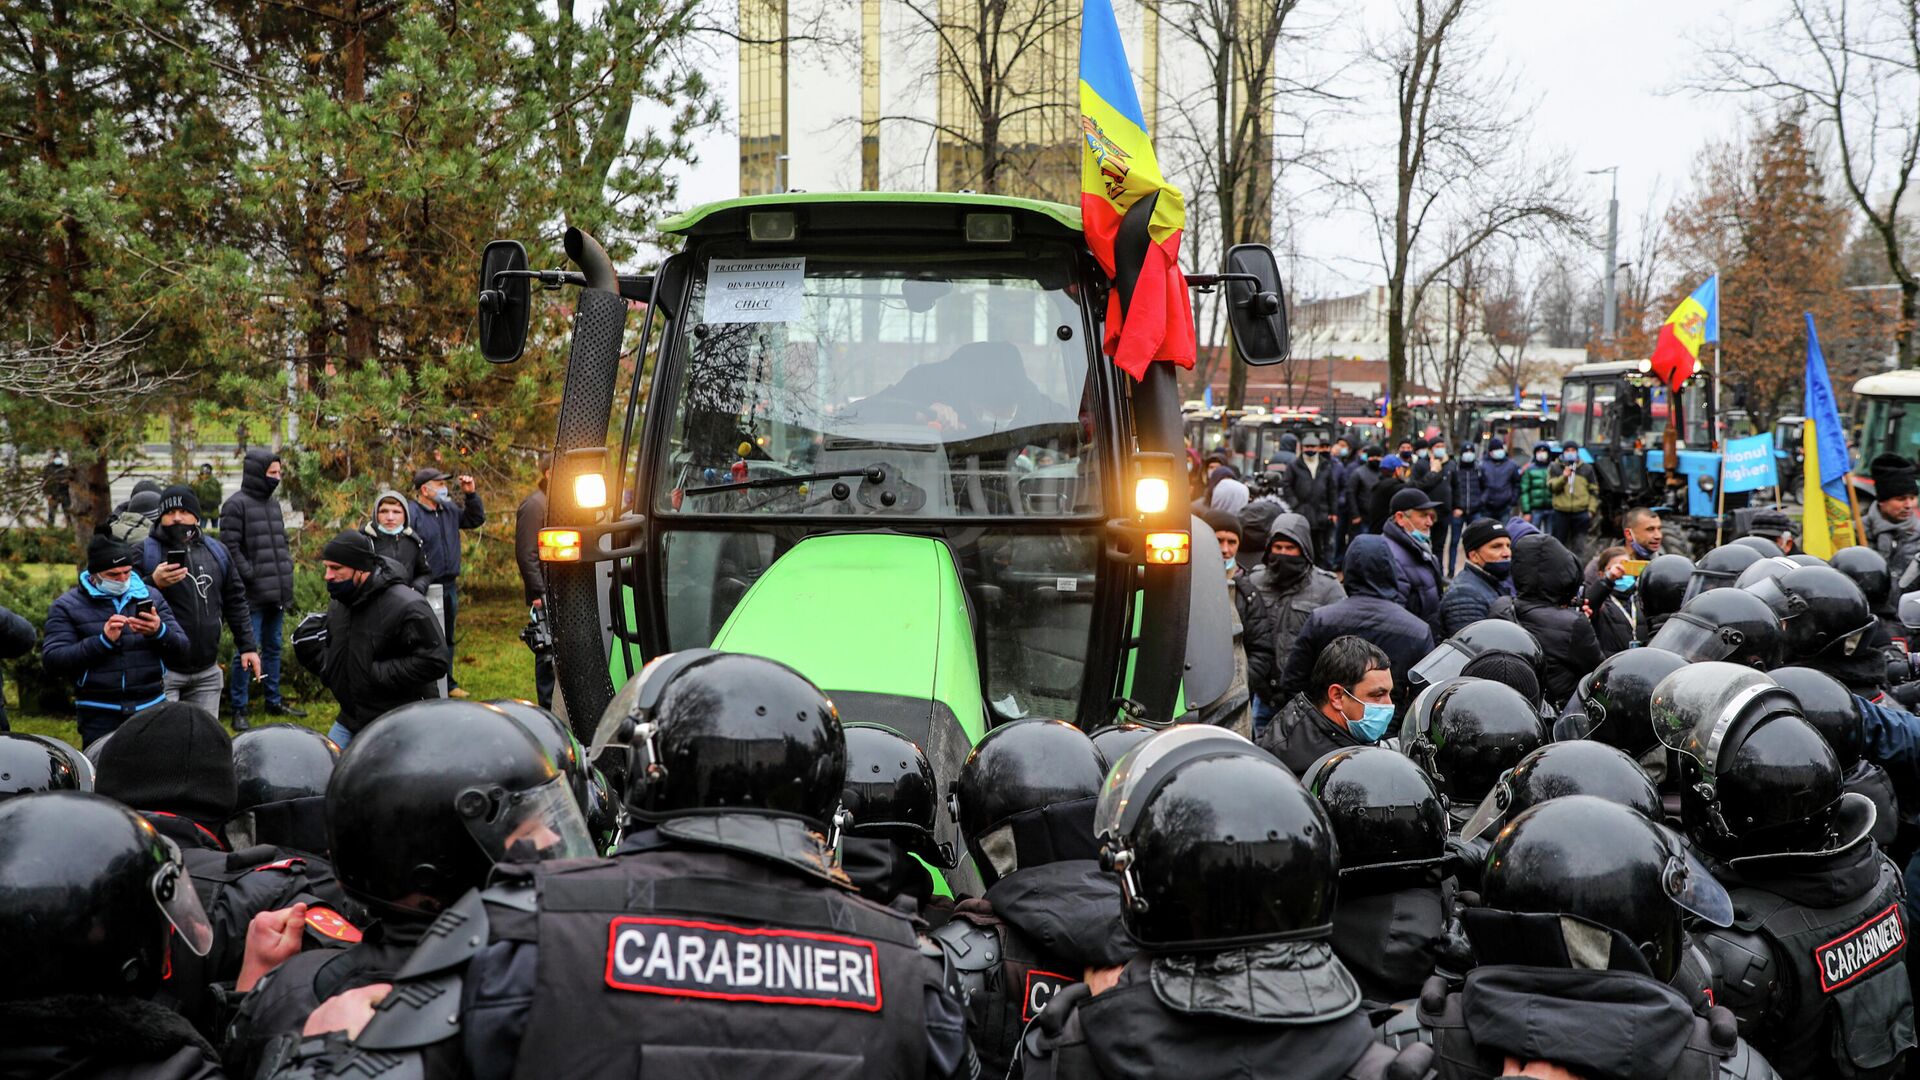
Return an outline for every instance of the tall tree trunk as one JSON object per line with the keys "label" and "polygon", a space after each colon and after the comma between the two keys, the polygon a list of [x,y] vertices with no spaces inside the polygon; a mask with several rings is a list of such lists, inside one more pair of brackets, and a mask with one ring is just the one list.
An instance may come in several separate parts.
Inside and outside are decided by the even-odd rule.
{"label": "tall tree trunk", "polygon": [[[346,325],[344,351],[349,362],[357,364],[374,355],[374,328],[373,311],[377,301],[373,269],[368,257],[370,199],[360,176],[351,167],[344,171],[341,187],[346,218],[344,253],[346,276],[344,296]],[[362,0],[346,0],[344,15],[344,74],[341,100],[350,110],[364,103],[367,65],[366,32]]]}

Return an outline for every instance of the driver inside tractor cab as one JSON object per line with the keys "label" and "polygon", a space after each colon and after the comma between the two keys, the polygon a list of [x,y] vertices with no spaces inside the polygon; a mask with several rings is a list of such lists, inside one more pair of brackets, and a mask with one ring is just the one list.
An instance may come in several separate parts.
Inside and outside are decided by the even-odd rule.
{"label": "driver inside tractor cab", "polygon": [[900,404],[915,407],[915,415],[951,441],[1015,430],[1024,424],[1058,417],[1063,409],[1039,390],[1026,373],[1018,351],[1007,341],[988,341],[963,345],[946,359],[910,368],[898,382],[846,410],[855,419],[864,411]]}

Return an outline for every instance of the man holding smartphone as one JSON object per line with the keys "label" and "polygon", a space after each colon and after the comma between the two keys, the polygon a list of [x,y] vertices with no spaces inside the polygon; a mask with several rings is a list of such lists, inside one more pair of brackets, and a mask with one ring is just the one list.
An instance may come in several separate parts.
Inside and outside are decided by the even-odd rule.
{"label": "man holding smartphone", "polygon": [[[448,654],[447,681],[451,698],[469,696],[459,687],[452,669],[459,599],[458,580],[461,570],[461,531],[476,529],[486,522],[484,509],[473,475],[455,476],[430,466],[417,469],[412,478],[416,499],[408,508],[408,524],[421,539],[433,576],[430,584],[442,586],[443,633]],[[458,504],[449,496],[449,480],[457,480],[462,496]]]}
{"label": "man holding smartphone", "polygon": [[[244,582],[235,570],[230,553],[219,541],[203,534],[200,525],[202,507],[194,489],[179,483],[161,492],[159,524],[142,545],[141,571],[172,608],[193,647],[186,662],[169,666],[163,679],[168,700],[187,701],[217,717],[225,680],[219,662],[222,624],[231,629],[239,658],[235,679],[261,679],[262,669]],[[235,714],[235,730],[246,730],[245,717]]]}
{"label": "man holding smartphone", "polygon": [[132,546],[110,534],[95,534],[89,544],[85,569],[79,573],[77,585],[53,601],[43,630],[42,665],[50,675],[67,677],[72,681],[77,723],[84,747],[114,731],[132,714],[166,700],[164,674],[166,667],[186,664],[192,646],[166,601],[133,569],[139,557]]}

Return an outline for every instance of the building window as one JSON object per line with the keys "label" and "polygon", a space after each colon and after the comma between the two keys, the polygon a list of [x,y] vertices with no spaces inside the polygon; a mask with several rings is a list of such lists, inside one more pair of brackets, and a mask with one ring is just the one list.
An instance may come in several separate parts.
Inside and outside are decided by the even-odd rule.
{"label": "building window", "polygon": [[740,42],[739,136],[741,193],[745,195],[774,193],[786,189],[787,141],[787,0],[739,0]]}

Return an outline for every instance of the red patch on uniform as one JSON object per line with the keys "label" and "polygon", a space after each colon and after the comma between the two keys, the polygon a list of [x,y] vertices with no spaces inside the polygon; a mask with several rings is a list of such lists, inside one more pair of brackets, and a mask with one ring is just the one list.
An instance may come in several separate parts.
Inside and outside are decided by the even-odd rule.
{"label": "red patch on uniform", "polygon": [[830,1007],[880,1012],[882,1000],[877,949],[872,941],[838,935],[772,928],[750,928],[700,921],[650,917],[619,917],[611,920],[604,978],[607,986],[616,990],[725,1001]]}
{"label": "red patch on uniform", "polygon": [[1025,982],[1022,1017],[1023,1023],[1030,1023],[1058,991],[1081,980],[1072,977],[1037,969],[1028,972]]}
{"label": "red patch on uniform", "polygon": [[305,922],[307,928],[328,939],[353,944],[361,942],[362,932],[332,909],[317,905],[310,905],[306,911]]}
{"label": "red patch on uniform", "polygon": [[283,860],[258,866],[254,868],[252,872],[259,872],[269,870],[292,870],[305,867],[305,860],[297,857],[290,857]]}
{"label": "red patch on uniform", "polygon": [[1834,993],[1886,965],[1903,954],[1906,940],[1904,923],[1899,903],[1895,903],[1873,915],[1851,930],[1814,950],[1813,959],[1820,976],[1822,993]]}

